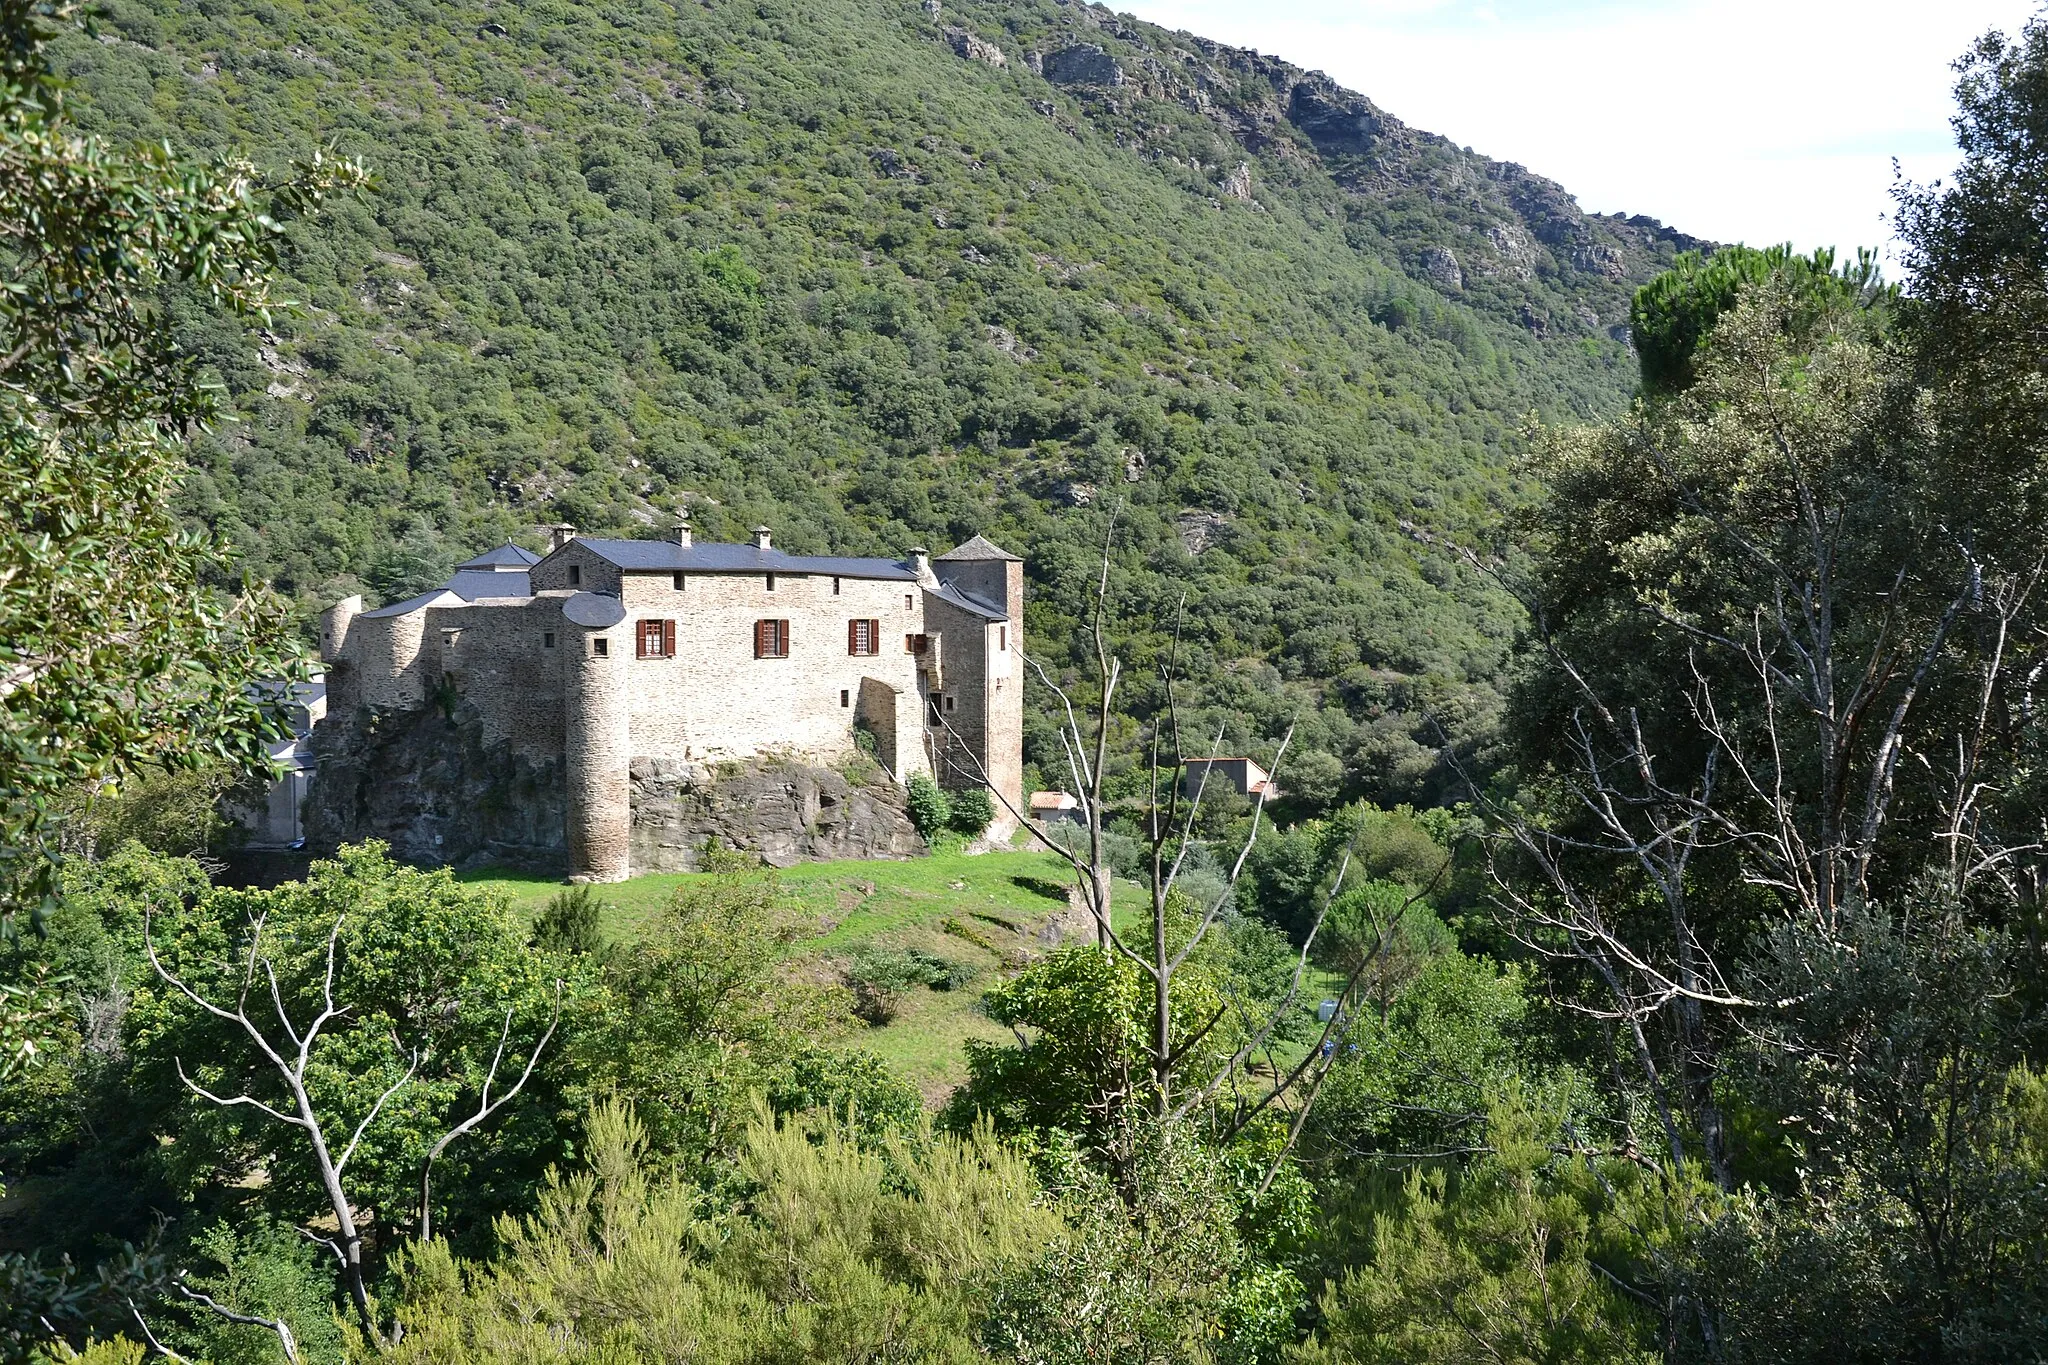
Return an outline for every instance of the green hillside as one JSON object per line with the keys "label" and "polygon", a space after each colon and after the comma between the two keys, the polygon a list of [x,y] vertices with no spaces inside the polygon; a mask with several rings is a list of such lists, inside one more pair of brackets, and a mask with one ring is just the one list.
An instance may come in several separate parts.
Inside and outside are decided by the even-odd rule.
{"label": "green hillside", "polygon": [[65,42],[81,125],[280,162],[329,140],[373,164],[379,189],[296,232],[286,265],[308,307],[257,338],[192,311],[190,339],[216,367],[242,420],[201,442],[188,513],[229,530],[255,568],[314,605],[360,587],[386,600],[410,592],[480,545],[562,519],[590,530],[651,534],[687,501],[704,538],[735,538],[764,520],[793,551],[898,552],[984,533],[1029,557],[1034,647],[1061,660],[1089,584],[1105,506],[1122,507],[1119,595],[1140,618],[1166,617],[1183,588],[1200,699],[1251,745],[1303,715],[1291,788],[1310,806],[1343,794],[1428,798],[1436,780],[1425,706],[1470,739],[1488,731],[1511,607],[1406,527],[1473,531],[1518,496],[1507,466],[1527,414],[1584,417],[1616,411],[1635,379],[1622,328],[1629,292],[1689,241],[1644,219],[1587,218],[1556,185],[1418,132],[1311,72],[1073,4],[852,0],[477,4],[384,0],[115,0],[96,35]]}

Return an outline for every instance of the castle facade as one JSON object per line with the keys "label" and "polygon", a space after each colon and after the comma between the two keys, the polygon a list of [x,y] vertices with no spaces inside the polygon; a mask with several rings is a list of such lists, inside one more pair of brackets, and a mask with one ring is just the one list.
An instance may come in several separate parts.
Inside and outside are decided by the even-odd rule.
{"label": "castle facade", "polygon": [[792,555],[774,548],[766,527],[747,545],[696,543],[685,521],[664,540],[586,538],[559,526],[544,557],[508,544],[468,562],[441,589],[369,612],[356,597],[331,607],[321,622],[330,718],[461,707],[476,720],[484,747],[563,775],[563,841],[573,878],[613,882],[652,868],[634,866],[634,776],[666,766],[700,767],[770,755],[830,766],[866,748],[899,786],[921,772],[954,789],[986,785],[1014,810],[1022,809],[1023,561],[978,536],[936,559],[919,549],[900,559]]}

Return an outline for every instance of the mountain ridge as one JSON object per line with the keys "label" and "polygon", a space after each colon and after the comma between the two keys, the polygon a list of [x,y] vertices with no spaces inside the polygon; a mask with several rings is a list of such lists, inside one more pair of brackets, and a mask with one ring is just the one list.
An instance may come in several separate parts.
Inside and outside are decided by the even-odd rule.
{"label": "mountain ridge", "polygon": [[[653,534],[685,503],[705,539],[739,539],[764,520],[792,550],[885,554],[985,533],[1031,561],[1031,638],[1056,671],[1075,659],[1106,508],[1117,507],[1119,627],[1144,680],[1184,594],[1188,721],[1254,747],[1298,720],[1296,790],[1309,808],[1347,795],[1432,800],[1446,789],[1437,731],[1483,746],[1517,609],[1454,556],[1402,529],[1412,523],[1480,541],[1523,494],[1512,464],[1528,415],[1567,421],[1619,410],[1634,389],[1634,357],[1617,333],[1632,290],[1692,240],[1644,220],[1587,216],[1553,183],[1420,132],[1303,67],[1055,0],[922,7],[888,0],[428,4],[423,0],[113,0],[98,41],[75,36],[60,51],[81,123],[110,135],[280,158],[334,141],[377,169],[380,189],[294,230],[284,264],[307,308],[255,337],[181,303],[183,336],[218,372],[240,420],[197,443],[184,511],[243,545],[248,564],[315,608],[358,588],[394,601],[483,546],[565,519],[594,532]],[[1041,726],[1029,741],[1045,773],[1058,761]],[[1157,706],[1157,684],[1141,680],[1131,701]]]}

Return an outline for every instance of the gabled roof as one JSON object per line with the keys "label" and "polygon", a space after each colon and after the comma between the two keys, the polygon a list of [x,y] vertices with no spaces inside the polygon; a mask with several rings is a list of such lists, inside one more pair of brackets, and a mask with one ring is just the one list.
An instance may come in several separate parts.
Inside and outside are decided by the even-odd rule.
{"label": "gabled roof", "polygon": [[524,598],[531,595],[529,575],[525,570],[498,570],[461,568],[444,587],[467,601],[503,598]]}
{"label": "gabled roof", "polygon": [[1003,550],[979,534],[951,551],[936,557],[936,562],[996,561],[1022,562],[1021,557]]}
{"label": "gabled roof", "polygon": [[540,561],[540,555],[508,542],[500,545],[458,565],[457,570],[509,569],[513,570],[522,569]]}
{"label": "gabled roof", "polygon": [[993,622],[1003,622],[1008,620],[1007,612],[1002,608],[986,602],[961,590],[956,584],[948,583],[942,581],[937,588],[927,588],[927,591],[959,608]]}
{"label": "gabled roof", "polygon": [[631,571],[829,574],[847,577],[915,582],[918,574],[908,562],[894,559],[795,555],[773,548],[764,550],[750,544],[700,543],[685,547],[668,540],[608,539],[579,537],[570,544],[582,546],[621,569]]}
{"label": "gabled roof", "polygon": [[430,606],[460,605],[463,599],[445,586],[398,603],[391,604],[372,611],[362,613],[360,619],[377,619],[403,616]]}

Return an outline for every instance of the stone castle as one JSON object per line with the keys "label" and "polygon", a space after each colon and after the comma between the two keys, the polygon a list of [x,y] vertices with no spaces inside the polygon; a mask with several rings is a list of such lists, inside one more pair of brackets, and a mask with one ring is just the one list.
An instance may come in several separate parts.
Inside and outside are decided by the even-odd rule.
{"label": "stone castle", "polygon": [[[507,544],[463,564],[443,588],[369,612],[357,597],[335,604],[320,622],[329,718],[316,732],[321,762],[308,799],[308,834],[316,846],[372,835],[391,839],[403,857],[557,865],[579,880],[602,881],[694,866],[700,843],[675,799],[766,764],[779,774],[773,788],[756,782],[739,803],[788,803],[789,857],[914,850],[899,810],[880,810],[856,843],[812,846],[820,826],[892,802],[875,792],[927,773],[945,787],[989,786],[998,796],[999,824],[1022,807],[1023,561],[978,536],[936,559],[917,548],[905,560],[794,555],[773,548],[765,526],[748,545],[697,543],[681,519],[665,540],[599,539],[558,526],[545,556]],[[833,774],[879,767],[884,777],[851,784]]]}

